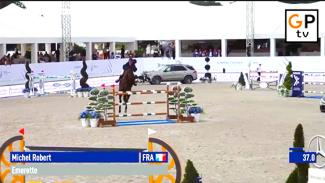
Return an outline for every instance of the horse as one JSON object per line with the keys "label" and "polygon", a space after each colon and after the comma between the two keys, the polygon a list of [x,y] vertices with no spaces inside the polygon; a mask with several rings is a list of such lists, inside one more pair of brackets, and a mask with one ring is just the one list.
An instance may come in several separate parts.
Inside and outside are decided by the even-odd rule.
{"label": "horse", "polygon": [[[132,86],[136,84],[135,80],[136,80],[135,76],[133,72],[132,67],[130,67],[124,71],[123,74],[123,75],[119,82],[119,91],[125,92],[130,91],[131,91],[132,87]],[[123,102],[125,106],[124,112],[127,113],[127,107],[126,103],[129,101],[130,95],[123,95]],[[119,95],[119,101],[121,105],[122,100],[122,95]],[[119,113],[121,113],[121,106],[120,104],[119,107]]]}

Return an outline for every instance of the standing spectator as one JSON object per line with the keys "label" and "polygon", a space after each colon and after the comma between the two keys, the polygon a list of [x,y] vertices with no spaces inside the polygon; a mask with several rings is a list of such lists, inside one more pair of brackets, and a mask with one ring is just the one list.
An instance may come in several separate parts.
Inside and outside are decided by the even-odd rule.
{"label": "standing spectator", "polygon": [[146,56],[149,57],[150,55],[151,49],[150,51],[151,47],[149,43],[146,48]]}
{"label": "standing spectator", "polygon": [[113,50],[111,53],[111,59],[114,59],[115,57]]}
{"label": "standing spectator", "polygon": [[160,55],[162,57],[164,57],[164,49],[163,45],[159,45]]}
{"label": "standing spectator", "polygon": [[122,45],[121,52],[121,58],[125,58],[125,49],[124,45]]}
{"label": "standing spectator", "polygon": [[95,49],[92,54],[92,60],[97,60],[98,59],[97,55],[97,51]]}
{"label": "standing spectator", "polygon": [[60,60],[60,52],[58,48],[55,52],[56,60],[58,63]]}
{"label": "standing spectator", "polygon": [[175,46],[173,42],[171,45],[171,49],[173,60],[175,60],[176,55],[175,50]]}

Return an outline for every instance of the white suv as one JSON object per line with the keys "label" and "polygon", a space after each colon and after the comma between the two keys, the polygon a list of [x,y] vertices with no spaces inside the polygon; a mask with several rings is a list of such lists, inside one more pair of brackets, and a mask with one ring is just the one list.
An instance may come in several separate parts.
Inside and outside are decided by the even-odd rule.
{"label": "white suv", "polygon": [[164,81],[179,81],[183,83],[184,84],[191,84],[193,80],[197,80],[197,73],[195,69],[192,66],[184,64],[172,64],[170,65],[165,65],[161,67],[156,71],[150,71],[144,72],[145,77],[150,79],[149,80],[150,84],[159,84]]}

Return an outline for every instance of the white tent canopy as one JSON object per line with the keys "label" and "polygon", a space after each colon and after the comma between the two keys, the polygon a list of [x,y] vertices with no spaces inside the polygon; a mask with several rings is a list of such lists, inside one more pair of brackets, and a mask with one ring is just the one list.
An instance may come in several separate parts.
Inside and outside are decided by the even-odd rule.
{"label": "white tent canopy", "polygon": [[[105,38],[110,40],[116,38],[126,41],[129,40],[173,40],[177,39],[182,40],[217,39],[246,39],[246,2],[236,2],[231,4],[223,2],[224,6],[210,6],[212,7],[194,5],[188,2],[102,2],[98,1],[78,2],[72,1],[71,6],[72,28],[72,35],[73,41],[84,40],[91,38]],[[14,5],[10,5],[0,11],[0,42],[9,42],[13,39],[19,40],[22,39],[47,38],[50,42],[52,38],[58,40],[61,38],[61,12],[62,2],[38,2],[23,2],[28,9],[22,9]],[[273,37],[280,38],[284,38],[284,23],[285,9],[319,9],[319,32],[321,36],[325,32],[325,28],[321,21],[325,19],[325,2],[320,2],[309,4],[288,4],[274,1],[272,2],[255,2],[255,38],[268,38]]]}

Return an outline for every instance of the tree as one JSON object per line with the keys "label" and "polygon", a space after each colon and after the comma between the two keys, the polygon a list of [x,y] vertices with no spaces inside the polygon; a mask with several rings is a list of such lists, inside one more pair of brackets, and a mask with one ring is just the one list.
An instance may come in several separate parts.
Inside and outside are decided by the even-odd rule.
{"label": "tree", "polygon": [[246,85],[243,73],[241,72],[238,82],[240,84],[243,86],[245,86]]}
{"label": "tree", "polygon": [[188,160],[186,166],[185,171],[184,178],[182,182],[183,183],[197,183],[198,181],[199,175],[193,164],[194,163],[190,160]]}
{"label": "tree", "polygon": [[[297,163],[296,166],[297,166],[293,172],[290,175],[286,181],[286,183],[307,183],[308,179],[308,172],[309,164],[303,164]],[[304,148],[304,137],[303,128],[301,124],[298,124],[298,125],[295,130],[293,146],[295,147]]]}
{"label": "tree", "polygon": [[287,76],[286,74],[284,81],[284,85],[283,83],[284,87],[288,90],[291,90],[292,88],[292,75],[293,71],[292,70],[292,65],[290,61],[289,63],[286,67],[287,71]]}

